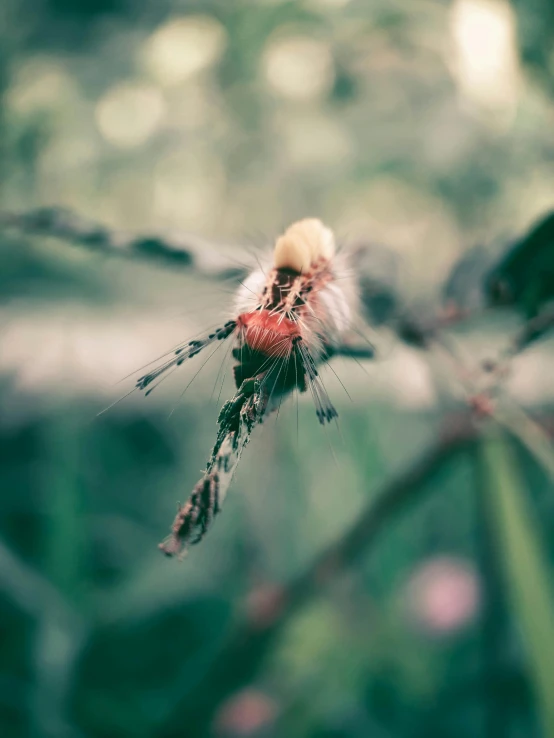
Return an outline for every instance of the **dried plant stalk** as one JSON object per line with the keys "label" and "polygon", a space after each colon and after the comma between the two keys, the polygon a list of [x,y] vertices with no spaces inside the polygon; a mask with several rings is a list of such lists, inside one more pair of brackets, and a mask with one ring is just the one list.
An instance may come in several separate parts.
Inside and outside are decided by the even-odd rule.
{"label": "dried plant stalk", "polygon": [[184,557],[190,545],[197,544],[203,539],[215,516],[219,513],[244,449],[248,443],[255,426],[263,422],[268,405],[268,394],[263,382],[264,374],[257,377],[243,381],[235,396],[223,406],[218,419],[218,435],[205,474],[195,487],[188,501],[180,507],[172,527],[171,535],[160,545],[160,549],[168,556]]}

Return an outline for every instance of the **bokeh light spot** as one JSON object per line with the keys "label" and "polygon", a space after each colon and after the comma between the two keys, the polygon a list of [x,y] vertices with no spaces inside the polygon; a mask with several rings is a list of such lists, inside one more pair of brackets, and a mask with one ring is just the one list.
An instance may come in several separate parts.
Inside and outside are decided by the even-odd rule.
{"label": "bokeh light spot", "polygon": [[104,138],[113,145],[123,148],[131,148],[139,146],[148,140],[158,129],[163,120],[165,112],[165,103],[161,92],[153,86],[128,83],[114,86],[101,98],[96,107],[95,114],[97,125]]}
{"label": "bokeh light spot", "polygon": [[169,86],[178,85],[215,63],[221,58],[226,46],[226,31],[220,23],[210,16],[196,15],[175,18],[162,26],[148,39],[144,49],[144,63],[147,70],[160,84]]}
{"label": "bokeh light spot", "polygon": [[263,64],[265,75],[273,91],[284,97],[296,100],[309,100],[323,96],[330,90],[335,76],[333,59],[329,45],[323,42],[302,36],[292,36],[270,41],[265,51]]}
{"label": "bokeh light spot", "polygon": [[516,24],[513,10],[505,0],[456,0],[451,10],[451,32],[454,49],[451,62],[452,70],[462,97],[475,106],[489,112],[504,113],[510,120],[518,100],[520,79],[516,34]]}
{"label": "bokeh light spot", "polygon": [[21,65],[15,72],[13,81],[8,91],[7,103],[10,108],[18,113],[29,114],[37,111],[54,110],[76,96],[77,92],[74,80],[63,65],[48,57],[33,57]]}

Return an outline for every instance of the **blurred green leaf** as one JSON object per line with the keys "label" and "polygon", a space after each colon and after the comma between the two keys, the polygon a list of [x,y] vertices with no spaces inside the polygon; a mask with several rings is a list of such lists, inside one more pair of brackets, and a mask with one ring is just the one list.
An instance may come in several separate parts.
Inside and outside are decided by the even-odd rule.
{"label": "blurred green leaf", "polygon": [[73,685],[73,707],[76,720],[88,735],[103,736],[129,735],[136,736],[151,736],[156,724],[162,721],[177,699],[185,695],[203,674],[206,667],[217,655],[227,631],[231,609],[225,602],[214,597],[198,597],[147,617],[130,617],[120,621],[99,625],[92,635],[81,656]]}
{"label": "blurred green leaf", "polygon": [[65,416],[50,423],[42,441],[48,454],[48,463],[45,470],[45,478],[43,482],[48,514],[45,526],[45,549],[44,553],[45,567],[53,583],[69,598],[79,600],[84,588],[84,551],[87,539],[86,519],[83,514],[83,488],[78,476],[80,460],[82,455],[81,438],[79,431]]}
{"label": "blurred green leaf", "polygon": [[545,303],[554,298],[554,212],[550,212],[533,227],[528,234],[515,243],[494,269],[487,275],[485,287],[489,302],[493,305],[504,304],[513,304],[528,317],[536,315]]}
{"label": "blurred green leaf", "polygon": [[522,61],[551,96],[554,91],[552,76],[549,69],[554,38],[554,5],[548,0],[510,0],[517,16],[518,24],[518,42]]}
{"label": "blurred green leaf", "polygon": [[482,448],[483,460],[498,543],[503,556],[504,566],[515,615],[520,626],[527,650],[530,675],[534,688],[545,738],[554,737],[554,701],[551,696],[554,683],[554,610],[549,569],[537,530],[538,526],[529,505],[523,480],[508,443],[497,430],[485,440]]}

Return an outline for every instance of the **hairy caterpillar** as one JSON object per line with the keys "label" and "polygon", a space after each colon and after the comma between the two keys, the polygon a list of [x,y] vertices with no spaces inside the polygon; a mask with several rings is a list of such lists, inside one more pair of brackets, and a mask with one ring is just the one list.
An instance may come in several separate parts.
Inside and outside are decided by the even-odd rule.
{"label": "hairy caterpillar", "polygon": [[329,422],[338,416],[320,377],[318,367],[336,352],[351,324],[358,307],[358,294],[355,280],[347,274],[337,253],[334,235],[320,220],[310,218],[294,223],[276,241],[271,265],[254,270],[242,284],[236,295],[232,317],[215,331],[177,347],[171,356],[137,380],[136,388],[149,394],[168,371],[195,357],[210,345],[230,339],[234,340],[234,376],[238,394],[222,408],[219,420],[219,434],[205,473],[186,504],[180,507],[170,537],[161,547],[167,555],[179,554],[201,539],[220,507],[243,449],[249,439],[252,428],[274,409],[294,390],[311,392],[320,424]]}

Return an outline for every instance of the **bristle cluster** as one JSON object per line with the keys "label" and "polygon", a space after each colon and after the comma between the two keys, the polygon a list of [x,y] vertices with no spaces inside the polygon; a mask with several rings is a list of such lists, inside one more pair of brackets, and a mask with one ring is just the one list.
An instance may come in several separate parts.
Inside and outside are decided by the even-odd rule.
{"label": "bristle cluster", "polygon": [[299,273],[304,273],[320,262],[328,262],[335,254],[335,241],[333,232],[322,223],[319,219],[309,218],[294,223],[277,239],[274,252],[274,266],[278,269],[290,269]]}

